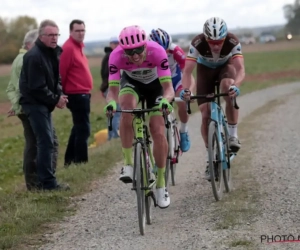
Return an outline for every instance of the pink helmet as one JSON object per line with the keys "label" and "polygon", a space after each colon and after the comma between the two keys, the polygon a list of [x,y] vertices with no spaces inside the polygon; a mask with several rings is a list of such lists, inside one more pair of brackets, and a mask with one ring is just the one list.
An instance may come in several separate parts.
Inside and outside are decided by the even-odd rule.
{"label": "pink helmet", "polygon": [[134,25],[133,26],[129,26],[124,28],[120,33],[119,38],[120,46],[124,49],[132,49],[145,45],[147,42],[147,38],[146,33],[140,26]]}

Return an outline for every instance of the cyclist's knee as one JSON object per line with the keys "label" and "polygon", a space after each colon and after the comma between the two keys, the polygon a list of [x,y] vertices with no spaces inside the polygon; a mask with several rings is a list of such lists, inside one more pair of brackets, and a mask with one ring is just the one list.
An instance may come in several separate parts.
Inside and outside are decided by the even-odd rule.
{"label": "cyclist's knee", "polygon": [[123,109],[132,109],[136,107],[137,105],[137,101],[135,96],[131,94],[124,94],[119,96],[119,104],[122,110]]}
{"label": "cyclist's knee", "polygon": [[165,128],[164,121],[162,116],[152,116],[149,123],[150,132],[153,138],[156,137],[164,137],[165,133]]}
{"label": "cyclist's knee", "polygon": [[221,80],[220,85],[221,91],[226,93],[226,91],[227,93],[229,89],[232,84],[234,84],[234,79],[230,78],[225,78]]}
{"label": "cyclist's knee", "polygon": [[199,106],[199,107],[202,117],[202,121],[207,121],[210,117],[210,110],[209,105],[206,104],[208,103],[204,103]]}

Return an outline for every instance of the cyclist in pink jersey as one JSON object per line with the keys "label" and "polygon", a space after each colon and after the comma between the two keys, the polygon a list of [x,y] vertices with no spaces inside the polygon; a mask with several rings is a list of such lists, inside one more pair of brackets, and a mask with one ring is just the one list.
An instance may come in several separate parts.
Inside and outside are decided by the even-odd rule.
{"label": "cyclist in pink jersey", "polygon": [[[169,102],[173,99],[175,95],[171,79],[171,74],[167,55],[164,49],[156,43],[148,40],[145,31],[140,27],[135,25],[123,28],[119,36],[119,45],[111,54],[109,60],[109,91],[106,99],[108,103],[104,109],[107,113],[107,107],[112,106],[116,111],[116,103],[119,102],[121,109],[131,109],[136,108],[142,96],[146,100],[147,108],[162,107],[163,104],[167,104],[170,113],[173,108]],[[150,130],[153,140],[153,152],[156,164],[158,168],[157,174],[156,195],[157,203],[160,208],[167,208],[170,203],[170,198],[165,183],[164,174],[168,148],[167,140],[165,136],[165,127],[163,118],[161,112],[153,112],[149,114],[150,118]],[[133,139],[132,120],[132,115],[128,114],[122,113],[120,124],[120,135],[124,159],[124,166],[121,171],[120,180],[126,183],[131,183],[133,177],[132,144]],[[122,70],[122,76],[119,75]]]}

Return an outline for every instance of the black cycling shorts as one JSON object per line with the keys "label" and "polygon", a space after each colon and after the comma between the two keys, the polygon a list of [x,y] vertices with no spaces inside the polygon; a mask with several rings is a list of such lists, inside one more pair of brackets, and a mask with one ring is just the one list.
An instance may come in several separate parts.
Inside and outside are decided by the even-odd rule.
{"label": "black cycling shorts", "polygon": [[123,72],[120,84],[120,91],[119,96],[125,94],[133,94],[137,99],[138,104],[143,98],[146,102],[146,106],[149,110],[150,109],[158,105],[162,98],[163,94],[163,89],[158,78],[157,78],[153,81],[147,84],[142,83],[129,77],[125,72]]}

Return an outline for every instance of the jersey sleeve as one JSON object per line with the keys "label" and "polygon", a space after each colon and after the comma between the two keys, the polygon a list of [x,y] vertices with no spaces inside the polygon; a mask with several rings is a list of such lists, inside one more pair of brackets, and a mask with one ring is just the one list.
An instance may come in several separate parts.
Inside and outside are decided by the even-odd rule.
{"label": "jersey sleeve", "polygon": [[231,34],[231,38],[229,40],[230,44],[231,43],[233,47],[231,51],[232,57],[233,58],[240,57],[244,56],[242,54],[242,50],[240,41],[238,39],[235,35]]}
{"label": "jersey sleeve", "polygon": [[183,69],[185,65],[185,61],[186,57],[185,53],[182,49],[181,47],[177,46],[174,48],[173,55],[175,60],[178,64],[181,70],[183,70]]}
{"label": "jersey sleeve", "polygon": [[157,72],[159,80],[161,84],[171,82],[171,72],[169,66],[168,57],[166,51],[162,48],[164,47],[158,46],[160,47],[157,47],[156,57],[155,55],[156,60]]}
{"label": "jersey sleeve", "polygon": [[186,60],[197,61],[197,59],[200,55],[199,51],[198,51],[197,47],[199,44],[201,40],[202,39],[198,36],[196,36],[191,42],[188,53]]}
{"label": "jersey sleeve", "polygon": [[119,51],[115,50],[110,54],[108,65],[109,69],[109,73],[108,84],[110,86],[119,86],[120,82],[121,75],[120,72],[120,66],[119,68],[121,58],[117,52]]}

